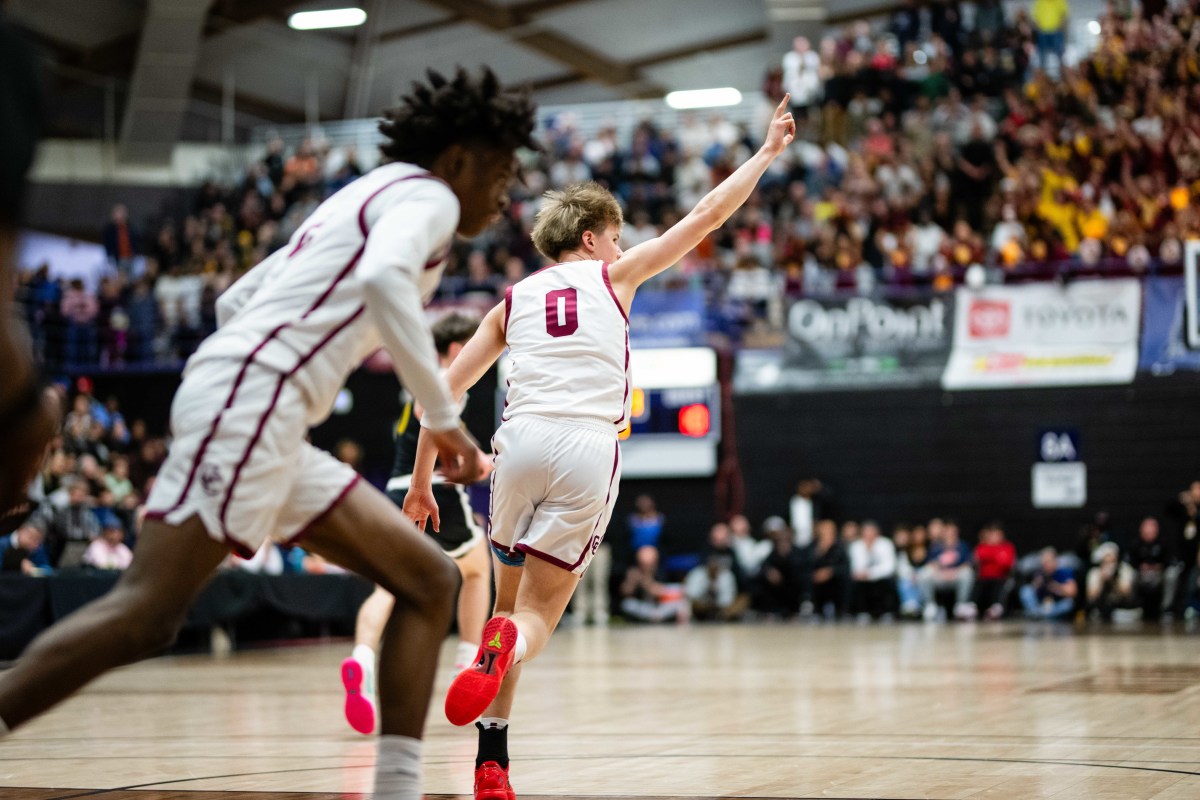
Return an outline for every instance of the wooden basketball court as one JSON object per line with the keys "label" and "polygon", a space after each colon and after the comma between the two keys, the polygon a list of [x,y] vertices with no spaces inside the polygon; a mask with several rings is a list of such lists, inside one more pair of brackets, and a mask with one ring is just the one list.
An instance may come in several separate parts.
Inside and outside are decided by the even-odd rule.
{"label": "wooden basketball court", "polygon": [[[560,630],[543,657],[526,670],[510,737],[514,784],[520,797],[743,798],[1089,798],[1095,800],[1191,800],[1200,796],[1200,636],[1180,630],[1072,633],[1067,627],[1013,624],[998,626],[897,625],[888,627],[787,625]],[[118,671],[0,744],[0,799],[63,800],[67,798],[217,800],[265,797],[280,800],[353,797],[370,789],[375,743],[352,732],[342,720],[338,666],[349,644],[335,643],[233,654],[162,658]],[[427,732],[426,791],[431,795],[464,796],[471,788],[475,730],[453,728],[441,716],[440,701],[450,674],[443,672]]]}

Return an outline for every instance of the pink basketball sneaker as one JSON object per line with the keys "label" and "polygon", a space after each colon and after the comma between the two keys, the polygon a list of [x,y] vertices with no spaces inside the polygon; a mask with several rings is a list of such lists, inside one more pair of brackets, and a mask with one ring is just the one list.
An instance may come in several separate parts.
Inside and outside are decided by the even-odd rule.
{"label": "pink basketball sneaker", "polygon": [[374,732],[376,723],[376,710],[373,697],[374,689],[368,670],[355,658],[346,658],[341,665],[342,680],[346,693],[344,710],[346,719],[352,728],[362,734],[370,734]]}

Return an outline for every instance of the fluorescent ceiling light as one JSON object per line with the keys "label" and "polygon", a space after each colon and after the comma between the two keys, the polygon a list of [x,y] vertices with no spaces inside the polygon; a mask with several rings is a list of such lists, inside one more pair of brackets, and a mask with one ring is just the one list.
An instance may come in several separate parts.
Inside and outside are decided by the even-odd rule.
{"label": "fluorescent ceiling light", "polygon": [[296,30],[308,30],[358,26],[364,23],[367,17],[366,12],[359,8],[343,8],[326,10],[299,12],[292,14],[288,21],[289,27]]}
{"label": "fluorescent ceiling light", "polygon": [[726,87],[718,88],[670,92],[665,99],[666,103],[671,107],[677,109],[691,109],[737,105],[742,99],[742,95],[737,89]]}

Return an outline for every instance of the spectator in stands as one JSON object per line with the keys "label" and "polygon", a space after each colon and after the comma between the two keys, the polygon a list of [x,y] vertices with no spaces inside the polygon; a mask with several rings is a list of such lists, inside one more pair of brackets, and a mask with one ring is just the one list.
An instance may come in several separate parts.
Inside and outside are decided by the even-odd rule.
{"label": "spectator in stands", "polygon": [[824,519],[817,523],[809,562],[812,568],[811,579],[811,601],[816,612],[828,619],[835,619],[848,612],[850,605],[850,567],[845,548],[838,540],[838,530],[834,520]]}
{"label": "spectator in stands", "polygon": [[129,477],[129,461],[127,457],[121,455],[117,455],[112,458],[112,468],[104,477],[105,486],[112,494],[115,503],[122,503],[126,497],[134,493],[134,486]]}
{"label": "spectator in stands", "polygon": [[756,539],[752,536],[750,523],[745,516],[739,514],[730,518],[729,527],[732,538],[732,546],[736,554],[740,570],[748,580],[752,580],[758,576],[762,564],[773,547],[769,539],[770,529],[775,529],[784,524],[782,520],[776,517],[768,518],[764,523],[764,530],[768,535],[762,539]]}
{"label": "spectator in stands", "polygon": [[628,524],[631,536],[631,547],[635,553],[643,547],[648,546],[658,547],[665,521],[665,516],[658,512],[655,501],[651,496],[644,494],[637,497],[634,504],[635,510],[628,518]]}
{"label": "spectator in stands", "polygon": [[816,111],[823,92],[823,82],[821,74],[821,61],[819,55],[812,50],[811,43],[805,36],[795,37],[792,49],[782,57],[782,81],[784,90],[790,94],[791,109],[797,125],[798,136],[803,137],[810,116]]}
{"label": "spectator in stands", "polygon": [[894,542],[897,547],[897,589],[901,605],[900,611],[903,616],[913,618],[921,616],[922,611],[921,594],[918,582],[919,571],[929,562],[930,554],[927,530],[924,525],[915,525],[910,530],[903,526],[898,526],[894,534]]}
{"label": "spectator in stands", "polygon": [[1029,583],[1021,587],[1020,596],[1026,615],[1033,619],[1060,620],[1069,618],[1075,610],[1078,587],[1072,570],[1059,564],[1058,553],[1052,546],[1042,550],[1040,568],[1033,576]]}
{"label": "spectator in stands", "polygon": [[737,553],[732,544],[732,538],[729,525],[719,521],[711,527],[706,547],[702,555],[704,560],[714,557],[727,559],[734,575],[740,593],[749,590],[749,578],[743,569]]}
{"label": "spectator in stands", "polygon": [[684,585],[684,591],[691,604],[691,614],[694,619],[706,621],[729,621],[738,619],[745,613],[749,598],[738,593],[737,583],[729,562],[726,558],[710,555],[705,561],[688,572]]}
{"label": "spectator in stands", "polygon": [[[938,592],[953,590],[955,596],[954,617],[963,620],[973,619],[978,612],[972,600],[975,575],[971,566],[972,552],[968,544],[960,540],[958,526],[954,521],[938,521],[941,542],[932,545],[929,562],[918,572],[918,585],[921,591],[925,620],[933,620],[939,616],[940,608],[937,602]],[[936,526],[931,522],[931,530]]]}
{"label": "spectator in stands", "polygon": [[1093,553],[1094,565],[1087,573],[1086,586],[1087,611],[1090,617],[1098,617],[1106,622],[1112,621],[1117,610],[1136,608],[1137,602],[1134,585],[1136,578],[1136,574],[1130,565],[1121,561],[1118,546],[1110,541],[1098,546]]}
{"label": "spectator in stands", "polygon": [[121,273],[127,274],[131,271],[133,262],[139,244],[138,235],[128,219],[128,210],[124,204],[117,204],[112,209],[109,222],[105,225],[102,234],[102,241],[108,258],[118,269]]}
{"label": "spectator in stands", "polygon": [[68,501],[65,507],[54,510],[51,514],[47,525],[46,546],[51,566],[58,567],[64,549],[68,542],[89,542],[97,537],[101,532],[98,520],[92,509],[89,498],[87,482],[81,477],[71,479],[66,485]]}
{"label": "spectator in stands", "polygon": [[806,478],[799,481],[789,504],[789,517],[794,534],[796,548],[807,548],[812,542],[814,521],[825,516],[828,503],[828,495],[821,481],[815,478]]}
{"label": "spectator in stands", "polygon": [[769,616],[779,616],[786,619],[795,616],[800,609],[801,599],[804,588],[805,565],[803,552],[794,545],[794,534],[786,525],[777,527],[772,525],[773,529],[769,536],[772,548],[763,563],[754,588],[754,605],[757,610]]}
{"label": "spectator in stands", "polygon": [[120,521],[113,513],[107,513],[101,525],[101,535],[90,543],[83,555],[83,564],[96,569],[123,571],[132,563],[132,551],[124,544],[125,533]]}
{"label": "spectator in stands", "polygon": [[18,572],[30,576],[44,574],[50,567],[49,557],[44,547],[45,533],[42,522],[36,518],[31,518],[22,523],[16,531],[0,540],[0,572],[11,573]]}
{"label": "spectator in stands", "polygon": [[561,189],[567,186],[585,182],[593,179],[591,169],[583,159],[582,146],[574,142],[568,148],[561,159],[555,162],[549,173],[550,189]]}
{"label": "spectator in stands", "polygon": [[[1030,13],[1036,32],[1036,43],[1039,67],[1051,74],[1061,74],[1064,68],[1063,58],[1066,44],[1066,31],[1069,20],[1069,5],[1067,0],[1033,0]],[[1056,68],[1053,73],[1049,68],[1050,55],[1055,57]]]}
{"label": "spectator in stands", "polygon": [[1165,543],[1161,540],[1159,521],[1154,517],[1150,516],[1143,519],[1139,527],[1138,538],[1129,549],[1128,560],[1136,573],[1135,590],[1144,620],[1157,621],[1166,610],[1169,614],[1177,570],[1172,569],[1172,558]]}
{"label": "spectator in stands", "polygon": [[1175,532],[1176,549],[1179,559],[1180,579],[1176,594],[1176,613],[1190,617],[1196,616],[1200,599],[1200,526],[1200,481],[1193,481],[1168,508]]}
{"label": "spectator in stands", "polygon": [[492,268],[487,259],[486,253],[480,250],[472,250],[467,260],[467,273],[466,280],[461,289],[461,298],[468,300],[478,300],[489,303],[494,302],[500,293],[502,282],[501,278],[493,272]]}
{"label": "spectator in stands", "polygon": [[96,362],[97,327],[96,322],[99,312],[99,304],[96,297],[86,290],[82,280],[76,278],[70,282],[61,302],[61,314],[67,324],[65,357],[68,365],[89,365]]}
{"label": "spectator in stands", "polygon": [[889,27],[892,34],[896,39],[900,51],[905,51],[910,43],[914,42],[920,34],[920,15],[916,0],[905,0],[902,4],[892,15]]}
{"label": "spectator in stands", "polygon": [[982,609],[986,619],[997,620],[1003,616],[1012,587],[1012,574],[1016,559],[1015,546],[1007,540],[1003,526],[999,521],[987,523],[980,531],[978,544],[975,549],[974,557],[977,573],[975,602],[978,609]]}
{"label": "spectator in stands", "polygon": [[638,548],[635,555],[635,563],[628,569],[620,590],[622,612],[630,619],[647,622],[661,622],[672,620],[683,623],[690,619],[690,604],[681,587],[677,585],[664,584],[659,581],[659,556],[657,547],[647,544]]}
{"label": "spectator in stands", "polygon": [[896,551],[893,541],[882,535],[878,524],[873,521],[864,521],[861,526],[861,536],[850,544],[848,553],[853,584],[853,599],[856,613],[878,619],[885,614],[891,614],[895,606],[896,582]]}

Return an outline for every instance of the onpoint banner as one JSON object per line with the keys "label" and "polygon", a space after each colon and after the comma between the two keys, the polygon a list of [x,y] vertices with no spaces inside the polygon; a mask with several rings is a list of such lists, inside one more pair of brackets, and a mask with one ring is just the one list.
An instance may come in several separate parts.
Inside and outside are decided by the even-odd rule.
{"label": "onpoint banner", "polygon": [[746,351],[739,353],[735,387],[738,391],[817,390],[936,385],[944,369],[950,350],[954,301],[951,296],[911,295],[886,298],[804,299],[793,302],[787,311],[787,338],[782,352]]}

